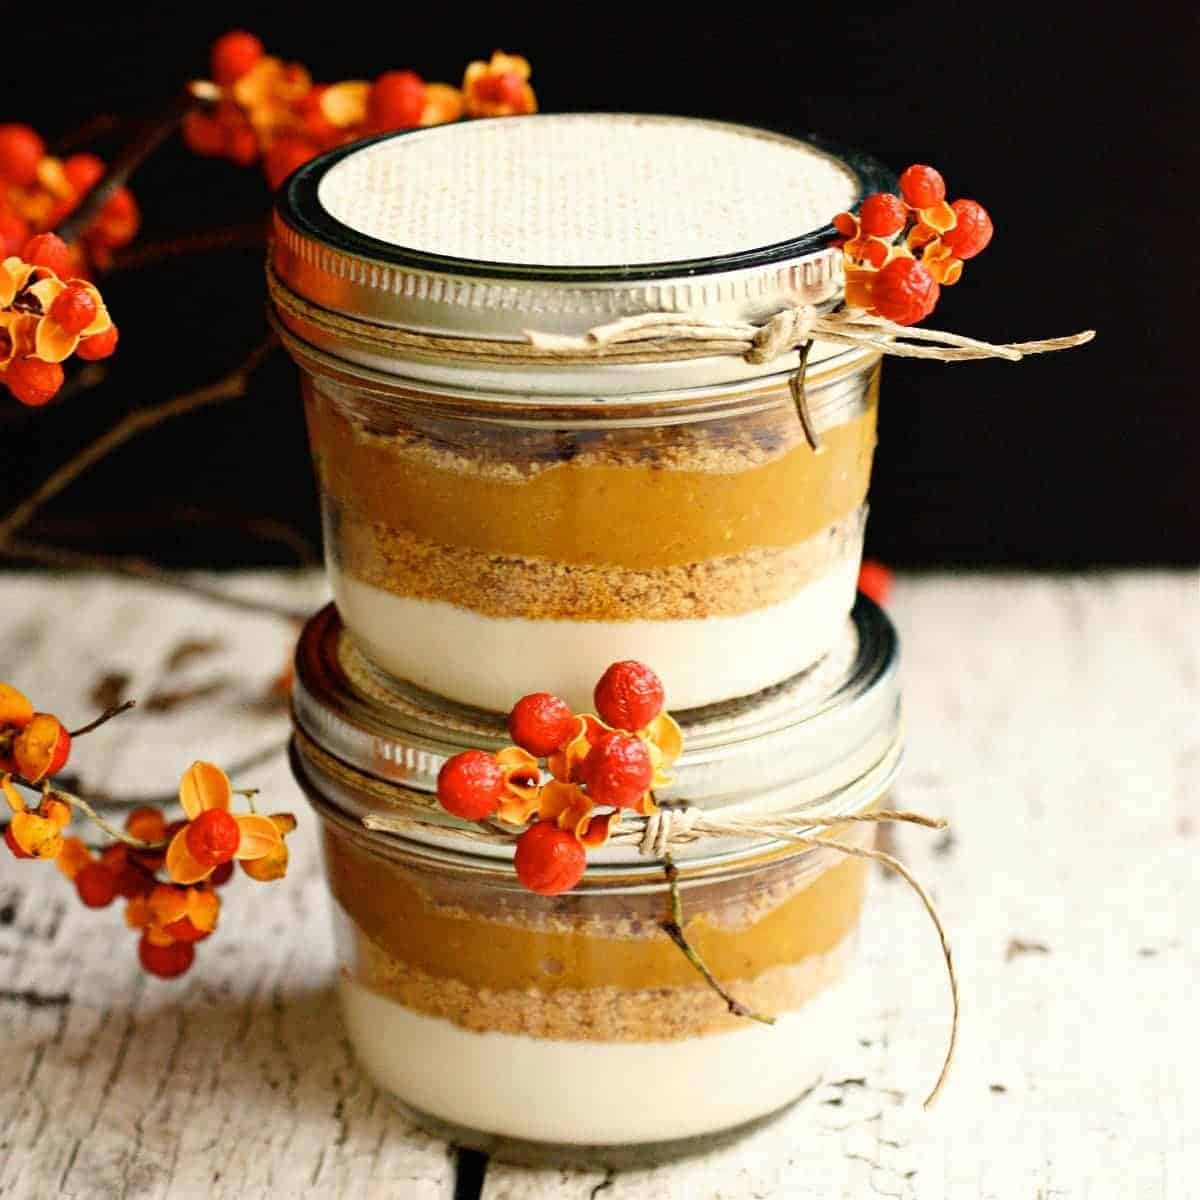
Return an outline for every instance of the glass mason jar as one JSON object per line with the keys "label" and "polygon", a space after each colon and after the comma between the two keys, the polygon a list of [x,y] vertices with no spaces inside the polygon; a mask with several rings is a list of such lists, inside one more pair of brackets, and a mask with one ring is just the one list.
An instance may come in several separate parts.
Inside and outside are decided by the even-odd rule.
{"label": "glass mason jar", "polygon": [[[857,1033],[847,985],[870,866],[862,860],[764,838],[704,840],[674,852],[686,939],[733,997],[774,1024],[733,1015],[669,935],[670,897],[663,863],[612,844],[592,853],[582,883],[556,898],[529,894],[515,880],[511,844],[469,841],[459,823],[430,803],[442,761],[465,747],[496,748],[506,741],[502,724],[397,687],[363,658],[330,607],[309,624],[298,649],[293,769],[322,821],[324,857],[335,917],[341,1003],[351,1043],[371,1078],[436,1133],[512,1161],[616,1163],[668,1157],[765,1119],[805,1093]],[[833,797],[847,816],[880,805],[898,767],[900,734],[895,635],[879,610],[863,599],[830,655],[814,670],[765,696],[715,707],[684,721],[685,750],[661,799],[730,814],[767,813]],[[418,821],[400,835],[368,830],[360,818],[381,812]],[[873,825],[846,823],[829,835],[868,845]]]}
{"label": "glass mason jar", "polygon": [[[680,711],[755,693],[808,668],[833,646],[854,599],[875,433],[878,354],[817,343],[809,352],[806,395],[820,449],[809,444],[788,385],[800,362],[795,351],[763,364],[697,349],[668,356],[631,352],[598,362],[568,362],[529,350],[523,331],[575,336],[617,317],[665,309],[720,320],[760,320],[798,302],[830,307],[841,297],[841,252],[829,248],[825,221],[864,191],[863,169],[805,143],[735,126],[676,118],[543,116],[426,130],[327,155],[296,173],[279,202],[272,265],[273,293],[284,340],[301,367],[311,445],[321,493],[328,569],[339,611],[365,653],[390,675],[461,704],[499,712],[524,691],[553,690],[580,708],[607,664],[628,657],[653,662]],[[458,194],[445,214],[424,203],[419,180],[447,182],[447,157],[464,180],[493,171],[518,154],[530,222],[500,227],[485,199]],[[656,155],[680,143],[715,159],[704,192],[683,195],[651,170]],[[802,201],[750,200],[730,190],[767,169],[802,191]],[[603,188],[611,215],[597,231],[571,224],[564,206],[594,206]],[[562,228],[565,247],[546,237],[545,227]],[[730,205],[746,205],[730,233]]]}

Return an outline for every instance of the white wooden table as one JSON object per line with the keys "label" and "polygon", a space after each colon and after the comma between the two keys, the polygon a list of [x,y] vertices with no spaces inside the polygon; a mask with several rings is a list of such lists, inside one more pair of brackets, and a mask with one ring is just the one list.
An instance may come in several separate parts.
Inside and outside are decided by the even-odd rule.
{"label": "white wooden table", "polygon": [[[948,1004],[934,934],[902,883],[876,882],[856,987],[865,1015],[858,1043],[847,1046],[837,1075],[780,1121],[733,1148],[667,1168],[610,1175],[487,1166],[483,1200],[696,1200],[771,1197],[808,1200],[886,1196],[955,1200],[1192,1198],[1200,1194],[1200,939],[1200,575],[1188,572],[1048,578],[933,575],[900,579],[891,610],[903,637],[909,752],[901,803],[952,819],[952,836],[901,830],[898,851],[929,882],[950,925],[964,998],[959,1061],[938,1108],[926,1116],[917,1103],[938,1068]],[[302,817],[289,880],[266,888],[240,878],[229,887],[221,927],[180,982],[145,977],[119,910],[85,911],[52,866],[0,858],[0,1197],[389,1197],[448,1200],[455,1196],[455,1152],[412,1129],[355,1069],[331,995],[332,945],[312,826],[279,753],[239,777]],[[262,700],[295,635],[288,624],[153,587],[86,577],[64,579],[0,574],[0,674],[75,723],[91,715],[90,693],[103,676],[125,675],[129,694],[157,701],[80,742],[74,767],[86,795],[167,793],[193,756],[228,764],[284,744],[287,718]],[[224,577],[221,586],[314,608],[324,595],[321,577],[311,574]]]}

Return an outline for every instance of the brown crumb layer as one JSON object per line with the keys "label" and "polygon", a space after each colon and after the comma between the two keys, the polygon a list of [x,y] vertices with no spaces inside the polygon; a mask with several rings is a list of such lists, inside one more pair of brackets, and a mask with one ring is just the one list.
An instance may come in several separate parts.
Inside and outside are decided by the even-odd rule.
{"label": "brown crumb layer", "polygon": [[[391,957],[361,934],[354,940],[354,960],[344,965],[353,979],[377,994],[419,1012],[441,1018],[471,1031],[520,1034],[556,1040],[627,1041],[676,1040],[745,1028],[746,1018],[731,1015],[725,1002],[702,979],[675,986],[649,987],[634,991],[607,986],[541,992],[532,988],[495,991],[432,975]],[[796,963],[769,968],[756,977],[727,984],[737,999],[754,1011],[774,1016],[795,1010],[840,979],[847,969],[855,941],[851,934],[829,952]]]}
{"label": "brown crumb layer", "polygon": [[759,549],[698,562],[641,570],[612,565],[580,565],[529,557],[491,554],[464,547],[437,543],[327,505],[327,540],[337,566],[355,579],[401,596],[452,603],[491,617],[588,620],[689,619],[745,614],[788,600],[803,588],[858,557],[863,523],[861,510],[800,544],[781,549]]}

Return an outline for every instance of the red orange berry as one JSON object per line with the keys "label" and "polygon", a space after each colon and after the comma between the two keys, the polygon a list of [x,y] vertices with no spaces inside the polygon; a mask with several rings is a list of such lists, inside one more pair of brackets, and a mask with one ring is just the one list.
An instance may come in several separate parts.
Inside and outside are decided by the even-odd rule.
{"label": "red orange berry", "polygon": [[236,820],[228,811],[221,809],[208,809],[189,823],[185,837],[187,848],[195,860],[207,867],[213,867],[229,861],[234,857],[239,845],[241,833]]}
{"label": "red orange berry", "polygon": [[517,876],[522,885],[529,890],[542,895],[556,895],[568,891],[578,883],[586,870],[586,853],[582,845],[574,835],[557,827],[553,822],[543,821],[533,825],[517,839],[514,861]]}
{"label": "red orange berry", "polygon": [[306,139],[292,135],[285,135],[275,140],[267,152],[264,163],[264,170],[269,186],[273,189],[278,188],[292,172],[312,159],[319,153],[318,147]]}
{"label": "red orange berry", "polygon": [[113,354],[116,348],[119,336],[117,328],[114,323],[107,330],[82,339],[76,349],[76,355],[81,359],[89,361],[101,360],[107,358]]}
{"label": "red orange berry", "polygon": [[20,257],[27,263],[47,268],[64,279],[73,275],[71,253],[67,243],[53,233],[42,233],[31,238],[21,250]]}
{"label": "red orange berry", "polygon": [[186,144],[193,152],[202,156],[213,157],[223,155],[226,147],[226,130],[210,113],[194,111],[187,114],[182,123],[181,132]]}
{"label": "red orange berry", "polygon": [[579,721],[565,701],[550,693],[542,692],[528,695],[519,700],[510,713],[509,732],[516,744],[536,757],[546,757],[563,748],[576,732]]}
{"label": "red orange berry", "polygon": [[0,255],[7,257],[18,254],[21,248],[29,238],[29,228],[27,222],[17,214],[6,210],[0,210]]}
{"label": "red orange berry", "polygon": [[71,335],[79,334],[94,321],[98,312],[98,305],[90,289],[80,283],[71,283],[56,298],[50,308],[48,316],[54,321],[67,333]]}
{"label": "red orange berry", "polygon": [[125,820],[125,829],[132,836],[146,842],[156,843],[164,841],[166,836],[166,820],[160,809],[149,806],[142,806],[131,811]]}
{"label": "red orange berry", "polygon": [[862,203],[860,210],[860,218],[863,234],[875,237],[891,237],[904,228],[908,219],[908,209],[900,198],[890,193],[879,193],[868,196]]}
{"label": "red orange berry", "polygon": [[40,407],[49,402],[60,389],[64,381],[64,373],[60,364],[48,363],[33,357],[13,359],[3,376],[3,381],[16,399],[28,407]]}
{"label": "red orange berry", "polygon": [[90,191],[104,176],[106,169],[103,160],[94,154],[86,153],[77,153],[67,157],[62,164],[64,174],[75,190],[81,194]]}
{"label": "red orange berry", "polygon": [[940,294],[939,286],[928,269],[915,259],[901,257],[892,260],[875,275],[872,288],[872,306],[878,314],[901,325],[914,324],[932,312]]}
{"label": "red orange berry", "polygon": [[956,217],[956,226],[942,235],[942,241],[957,258],[965,260],[978,255],[989,243],[993,235],[993,225],[988,213],[978,202],[968,199],[959,199],[952,202],[951,207]]}
{"label": "red orange berry", "polygon": [[210,68],[213,80],[223,86],[230,86],[245,75],[263,56],[264,48],[260,39],[252,33],[241,31],[232,31],[218,38],[212,46],[210,57]]}
{"label": "red orange berry", "polygon": [[194,945],[184,941],[176,941],[164,946],[154,944],[144,934],[138,945],[138,954],[142,967],[149,973],[165,979],[175,978],[187,971],[192,965],[195,955]]}
{"label": "red orange berry", "polygon": [[637,661],[627,660],[610,665],[596,685],[594,692],[594,701],[598,715],[607,724],[618,729],[635,731],[645,728],[660,714],[664,706],[665,694],[661,680],[651,668]]}
{"label": "red orange berry", "polygon": [[851,213],[842,212],[835,215],[832,221],[833,226],[843,238],[851,238],[857,236],[858,228],[856,219]]}
{"label": "red orange berry", "polygon": [[0,125],[0,179],[21,187],[26,187],[36,182],[39,164],[46,153],[45,144],[39,135],[29,125],[10,123]]}
{"label": "red orange berry", "polygon": [[424,81],[413,70],[390,71],[378,77],[372,85],[368,97],[368,121],[373,129],[380,132],[414,127],[418,125],[425,107],[426,89]]}
{"label": "red orange berry", "polygon": [[511,107],[522,105],[525,97],[525,80],[515,72],[497,72],[488,74],[479,80],[476,86],[478,98],[489,103]]}
{"label": "red orange berry", "polygon": [[903,197],[911,206],[918,209],[931,207],[944,201],[946,192],[944,179],[936,169],[928,165],[914,164],[906,169],[901,175],[899,182]]}
{"label": "red orange berry", "polygon": [[85,906],[93,908],[102,908],[111,904],[118,894],[118,880],[113,871],[101,863],[92,862],[83,867],[75,876],[74,883],[80,900]]}
{"label": "red orange berry", "polygon": [[232,861],[226,863],[220,864],[215,868],[208,881],[210,885],[217,887],[224,886],[232,877],[234,870],[234,864]]}
{"label": "red orange berry", "polygon": [[867,596],[877,604],[881,606],[885,605],[890,597],[893,579],[892,573],[883,563],[870,559],[864,559],[861,564],[858,582],[858,590]]}
{"label": "red orange berry", "polygon": [[505,784],[505,773],[495,756],[480,750],[467,750],[448,759],[439,772],[437,788],[438,801],[446,811],[464,820],[477,821],[491,816],[499,806]]}
{"label": "red orange berry", "polygon": [[653,781],[653,766],[648,748],[641,740],[629,734],[620,732],[609,732],[601,736],[582,764],[581,775],[593,803],[620,808],[637,806],[649,790]]}

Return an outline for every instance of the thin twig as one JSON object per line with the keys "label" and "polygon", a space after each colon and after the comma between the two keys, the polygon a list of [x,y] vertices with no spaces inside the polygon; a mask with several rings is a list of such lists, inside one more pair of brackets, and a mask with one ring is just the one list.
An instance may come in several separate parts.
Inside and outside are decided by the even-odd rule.
{"label": "thin twig", "polygon": [[135,849],[146,851],[158,851],[163,849],[169,844],[167,840],[156,842],[148,842],[118,829],[106,820],[83,798],[73,793],[63,790],[48,783],[39,789],[25,781],[5,775],[5,781],[11,779],[14,784],[27,790],[40,794],[45,798],[57,799],[82,812],[101,829],[117,840]]}
{"label": "thin twig", "polygon": [[118,557],[76,551],[40,543],[10,540],[0,543],[0,558],[25,561],[77,570],[95,570],[145,581],[203,598],[240,611],[270,615],[292,621],[306,621],[312,612],[257,599],[235,595],[168,571],[136,557]]}
{"label": "thin twig", "polygon": [[196,103],[191,94],[185,91],[173,98],[164,111],[146,124],[137,135],[117,156],[103,177],[87,195],[83,202],[55,231],[67,242],[75,241],[89,228],[107,202],[141,164],[175,129]]}
{"label": "thin twig", "polygon": [[754,1020],[767,1025],[775,1025],[775,1019],[749,1009],[727,991],[687,939],[683,929],[682,905],[678,881],[678,871],[671,859],[667,857],[662,861],[670,891],[671,917],[661,923],[661,927],[713,990],[724,1000],[730,1014]]}
{"label": "thin twig", "polygon": [[156,241],[142,242],[115,254],[106,274],[118,271],[136,269],[188,255],[226,249],[256,249],[264,247],[268,236],[264,222],[254,222]]}
{"label": "thin twig", "polygon": [[61,157],[81,146],[112,133],[126,124],[127,118],[121,114],[111,113],[101,113],[93,116],[53,141],[50,151],[57,156]]}
{"label": "thin twig", "polygon": [[69,736],[73,739],[83,736],[93,731],[119,715],[130,710],[136,706],[136,700],[128,700],[121,704],[109,707],[92,721],[77,729],[69,731]]}
{"label": "thin twig", "polygon": [[242,397],[246,392],[251,374],[279,343],[272,332],[236,368],[218,380],[171,398],[155,406],[135,410],[58,468],[25,500],[0,521],[0,548],[25,525],[42,506],[117,447],[157,425],[207,406]]}

